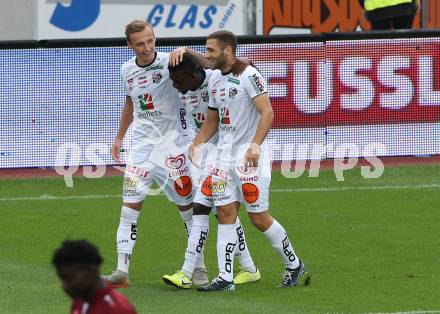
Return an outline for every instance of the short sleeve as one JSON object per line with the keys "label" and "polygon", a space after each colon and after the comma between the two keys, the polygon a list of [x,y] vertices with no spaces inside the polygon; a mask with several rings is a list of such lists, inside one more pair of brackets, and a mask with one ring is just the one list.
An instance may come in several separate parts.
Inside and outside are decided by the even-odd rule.
{"label": "short sleeve", "polygon": [[246,71],[242,74],[246,76],[247,77],[243,80],[244,82],[244,88],[248,94],[251,99],[252,99],[259,95],[267,92],[266,87],[266,83],[261,74],[254,68],[250,66],[248,66]]}
{"label": "short sleeve", "polygon": [[216,75],[212,75],[208,83],[208,89],[207,87],[208,95],[208,108],[217,110],[218,108],[218,106],[215,100],[215,96],[218,91],[217,90],[212,88],[214,84],[218,79],[218,77],[216,80]]}
{"label": "short sleeve", "polygon": [[125,77],[124,72],[124,68],[122,65],[120,73],[122,78],[124,89],[125,94],[126,96],[130,96],[128,86],[130,80],[126,80]]}

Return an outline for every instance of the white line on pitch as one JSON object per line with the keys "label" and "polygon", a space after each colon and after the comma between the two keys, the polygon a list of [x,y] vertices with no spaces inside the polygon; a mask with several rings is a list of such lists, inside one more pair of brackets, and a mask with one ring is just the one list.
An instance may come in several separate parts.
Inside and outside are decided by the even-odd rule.
{"label": "white line on pitch", "polygon": [[416,310],[414,311],[410,311],[392,312],[371,312],[365,314],[431,314],[440,313],[440,310]]}
{"label": "white line on pitch", "polygon": [[[394,185],[372,186],[358,186],[336,187],[305,188],[276,189],[271,189],[271,193],[290,193],[313,192],[336,192],[341,191],[364,190],[388,190],[411,189],[425,189],[440,188],[440,184],[420,184],[418,185]],[[36,201],[59,200],[70,200],[93,199],[118,198],[121,198],[121,195],[117,194],[103,195],[97,194],[99,195],[67,195],[63,196],[45,195],[35,196],[13,197],[8,197],[0,198],[0,201]],[[152,196],[158,196],[157,194]]]}

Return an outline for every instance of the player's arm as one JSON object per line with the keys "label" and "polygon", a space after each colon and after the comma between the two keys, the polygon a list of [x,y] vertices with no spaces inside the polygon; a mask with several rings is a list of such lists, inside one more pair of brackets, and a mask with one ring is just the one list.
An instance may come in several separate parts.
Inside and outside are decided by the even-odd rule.
{"label": "player's arm", "polygon": [[112,149],[112,156],[114,160],[118,163],[120,162],[120,150],[122,145],[123,139],[127,131],[133,120],[133,103],[130,96],[126,96],[125,101],[120,120],[119,127],[118,131],[113,144]]}
{"label": "player's arm", "polygon": [[198,133],[190,147],[189,154],[191,160],[194,164],[198,164],[196,162],[197,147],[202,144],[210,140],[218,130],[219,120],[218,109],[209,107],[207,118],[201,127]]}
{"label": "player's arm", "polygon": [[186,47],[178,47],[170,53],[169,62],[169,64],[173,67],[177,65],[183,60],[183,56],[185,53],[192,54],[196,57],[202,66],[202,67],[207,68],[208,64],[206,59],[203,54],[195,51]]}
{"label": "player's arm", "polygon": [[267,93],[265,92],[253,98],[253,101],[257,111],[260,115],[259,123],[255,134],[253,138],[250,146],[246,153],[245,160],[245,167],[257,167],[260,154],[260,146],[266,138],[271,127],[274,117],[272,107]]}

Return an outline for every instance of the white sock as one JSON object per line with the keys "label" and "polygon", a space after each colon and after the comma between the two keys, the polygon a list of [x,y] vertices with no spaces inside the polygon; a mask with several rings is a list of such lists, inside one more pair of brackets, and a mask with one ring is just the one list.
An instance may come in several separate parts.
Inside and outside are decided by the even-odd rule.
{"label": "white sock", "polygon": [[217,254],[218,260],[219,276],[223,279],[227,281],[232,282],[233,278],[233,267],[234,257],[237,246],[237,235],[235,227],[235,224],[218,224],[217,247]]}
{"label": "white sock", "polygon": [[238,216],[235,225],[235,227],[237,235],[238,240],[238,244],[235,255],[237,258],[240,264],[243,269],[249,272],[255,273],[256,272],[256,268],[253,261],[248,248],[245,238],[244,230],[241,224],[239,217]]}
{"label": "white sock", "polygon": [[128,274],[130,262],[131,256],[131,254],[123,253],[118,253],[118,264],[117,269],[124,272]]}
{"label": "white sock", "polygon": [[130,258],[136,241],[137,233],[137,220],[141,211],[134,210],[126,206],[122,206],[120,219],[120,223],[117,232],[117,241],[118,263],[117,269],[122,271],[128,273]]}
{"label": "white sock", "polygon": [[188,237],[191,232],[192,222],[193,212],[193,208],[188,209],[190,210],[185,211],[181,211],[179,210],[180,215],[184,223],[185,230],[187,237]]}
{"label": "white sock", "polygon": [[283,257],[286,267],[287,268],[294,269],[299,266],[299,260],[295,253],[293,248],[289,240],[286,232],[284,228],[274,219],[272,225],[264,232],[263,232],[270,242],[273,248],[277,251],[279,255]]}
{"label": "white sock", "polygon": [[[205,268],[204,263],[203,250],[204,252],[204,245],[208,236],[209,230],[209,215],[193,215],[193,223],[190,235],[189,235],[187,247],[185,253],[185,259],[184,263],[182,267],[182,271],[191,279],[194,271],[194,268],[199,267]],[[199,263],[203,263],[202,267]],[[202,260],[202,262],[199,261]]]}

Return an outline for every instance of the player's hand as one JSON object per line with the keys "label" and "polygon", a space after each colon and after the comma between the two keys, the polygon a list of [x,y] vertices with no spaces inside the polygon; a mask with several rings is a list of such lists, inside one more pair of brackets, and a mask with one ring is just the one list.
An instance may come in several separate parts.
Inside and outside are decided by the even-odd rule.
{"label": "player's hand", "polygon": [[260,146],[256,144],[252,143],[245,153],[245,157],[244,162],[245,160],[244,168],[246,172],[248,168],[257,168],[260,155]]}
{"label": "player's hand", "polygon": [[252,65],[251,61],[249,59],[245,58],[237,58],[233,64],[231,69],[231,73],[235,76],[238,76],[242,74],[243,72],[247,67],[247,66]]}
{"label": "player's hand", "polygon": [[117,163],[120,163],[120,152],[122,145],[122,140],[120,139],[115,139],[115,140],[112,147],[111,151],[112,157]]}
{"label": "player's hand", "polygon": [[177,49],[173,50],[170,54],[169,60],[169,64],[174,67],[175,66],[179,64],[183,59],[183,55],[184,55],[186,51],[186,47],[178,47]]}

